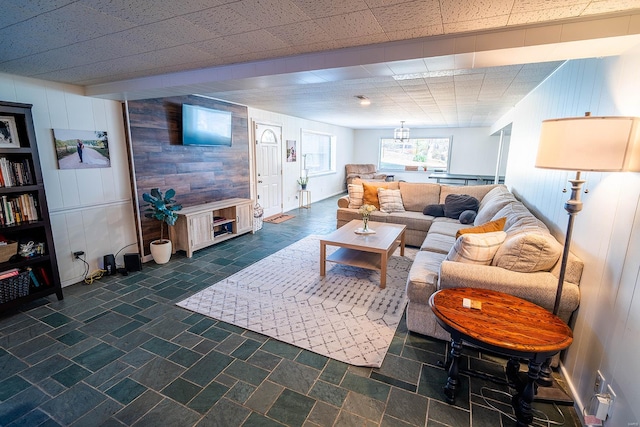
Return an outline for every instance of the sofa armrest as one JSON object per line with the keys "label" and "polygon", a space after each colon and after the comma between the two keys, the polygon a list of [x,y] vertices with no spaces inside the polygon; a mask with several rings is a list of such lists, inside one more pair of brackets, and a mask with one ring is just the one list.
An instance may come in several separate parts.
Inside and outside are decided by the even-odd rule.
{"label": "sofa armrest", "polygon": [[[526,300],[541,306],[549,311],[553,310],[557,288],[558,280],[554,275],[548,272],[520,273],[497,267],[471,264],[449,261],[443,261],[440,268],[439,283],[438,289],[465,287],[488,289],[503,292]],[[580,295],[579,286],[565,281],[558,315],[566,322],[579,304]]]}
{"label": "sofa armrest", "polygon": [[373,175],[373,179],[386,179],[387,175],[388,174],[380,173],[376,173]]}
{"label": "sofa armrest", "polygon": [[347,194],[346,196],[340,197],[337,202],[339,208],[348,208],[349,204],[349,197]]}

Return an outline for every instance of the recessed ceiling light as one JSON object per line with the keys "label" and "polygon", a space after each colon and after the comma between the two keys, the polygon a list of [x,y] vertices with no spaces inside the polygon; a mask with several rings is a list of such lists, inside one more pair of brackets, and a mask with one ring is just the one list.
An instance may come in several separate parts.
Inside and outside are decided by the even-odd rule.
{"label": "recessed ceiling light", "polygon": [[360,101],[360,105],[365,106],[367,106],[371,104],[371,100],[369,99],[365,96],[361,95],[356,95],[358,96],[354,96]]}

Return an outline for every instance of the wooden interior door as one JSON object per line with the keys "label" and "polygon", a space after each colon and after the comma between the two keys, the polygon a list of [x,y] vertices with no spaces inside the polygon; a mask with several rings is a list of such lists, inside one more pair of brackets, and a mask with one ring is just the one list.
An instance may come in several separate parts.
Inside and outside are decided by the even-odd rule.
{"label": "wooden interior door", "polygon": [[255,123],[256,155],[256,178],[258,203],[265,209],[263,214],[265,218],[282,212],[283,207],[282,202],[282,145],[282,130],[280,126],[259,123]]}

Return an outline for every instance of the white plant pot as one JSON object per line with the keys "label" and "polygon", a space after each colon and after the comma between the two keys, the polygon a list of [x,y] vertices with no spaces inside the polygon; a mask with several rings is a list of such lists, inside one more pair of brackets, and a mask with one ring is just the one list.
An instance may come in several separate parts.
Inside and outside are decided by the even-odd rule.
{"label": "white plant pot", "polygon": [[165,264],[170,260],[172,252],[172,245],[170,240],[166,239],[162,240],[155,240],[150,243],[150,249],[152,256],[154,260],[157,264]]}

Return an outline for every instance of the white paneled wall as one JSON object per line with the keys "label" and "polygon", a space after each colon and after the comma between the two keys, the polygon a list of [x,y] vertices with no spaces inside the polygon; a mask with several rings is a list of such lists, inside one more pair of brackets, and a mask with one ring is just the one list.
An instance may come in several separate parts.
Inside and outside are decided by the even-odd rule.
{"label": "white paneled wall", "polygon": [[[301,134],[302,130],[320,132],[336,136],[336,173],[310,178],[308,188],[312,195],[312,202],[320,200],[345,191],[345,164],[353,162],[354,133],[352,129],[270,112],[249,107],[248,111],[250,124],[250,134],[253,139],[252,123],[257,122],[278,125],[282,127],[282,137],[283,141],[281,157],[283,161],[283,212],[299,206],[297,197],[299,188],[297,181],[301,174],[303,166]],[[295,140],[297,144],[297,162],[286,162],[286,140]],[[252,186],[252,197],[255,197]]]}
{"label": "white paneled wall", "polygon": [[[4,74],[0,74],[0,100],[33,104],[33,116],[39,153],[51,219],[57,259],[63,287],[83,280],[84,263],[73,260],[72,251],[85,251],[90,272],[101,268],[103,255],[114,254],[124,246],[137,241],[133,215],[124,128],[120,103],[83,96],[81,88]],[[52,132],[53,128],[81,130],[104,130],[108,131],[111,168],[58,170]],[[122,255],[127,252],[136,252],[136,245],[123,250],[116,262],[122,265]]]}
{"label": "white paneled wall", "polygon": [[[410,132],[412,138],[427,137],[452,137],[450,173],[465,174],[494,175],[495,173],[499,147],[499,136],[490,136],[490,128],[412,128]],[[381,138],[393,138],[393,129],[367,129],[355,131],[355,147],[357,155],[354,163],[365,163],[378,164],[379,142]],[[398,172],[394,174],[396,180],[400,179],[410,182],[420,182],[427,181],[429,173],[421,172]],[[501,170],[501,176],[505,173],[506,164],[503,159]],[[508,146],[502,152],[508,152]]]}
{"label": "white paneled wall", "polygon": [[[584,210],[576,217],[571,249],[586,262],[581,283],[581,301],[577,317],[574,322],[574,342],[568,350],[564,362],[565,372],[576,393],[578,405],[588,405],[593,396],[593,386],[597,369],[602,372],[617,394],[612,416],[606,426],[625,426],[640,420],[640,382],[640,365],[637,361],[640,343],[640,173],[587,173],[589,193],[583,194]],[[573,173],[536,169],[534,165],[541,123],[543,119],[577,116],[582,116],[588,111],[597,116],[616,115],[640,116],[640,81],[637,77],[640,66],[640,50],[620,57],[571,61],[567,63],[519,104],[512,113],[513,129],[507,173],[507,184],[517,196],[541,215],[559,239],[563,239],[568,217],[563,205],[570,195],[561,191]]]}

